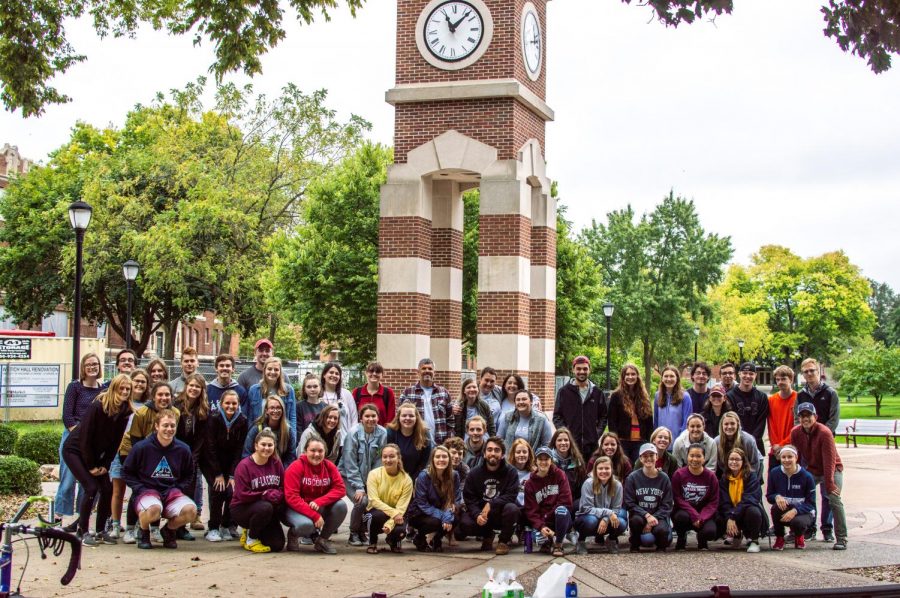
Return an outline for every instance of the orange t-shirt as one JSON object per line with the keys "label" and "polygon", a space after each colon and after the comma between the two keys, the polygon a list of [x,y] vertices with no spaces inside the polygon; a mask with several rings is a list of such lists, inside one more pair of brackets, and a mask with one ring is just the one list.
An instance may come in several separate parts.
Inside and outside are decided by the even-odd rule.
{"label": "orange t-shirt", "polygon": [[770,441],[770,445],[777,445],[782,446],[790,443],[790,433],[794,426],[794,408],[797,397],[797,391],[792,391],[791,395],[786,399],[782,398],[779,391],[769,397],[768,432]]}

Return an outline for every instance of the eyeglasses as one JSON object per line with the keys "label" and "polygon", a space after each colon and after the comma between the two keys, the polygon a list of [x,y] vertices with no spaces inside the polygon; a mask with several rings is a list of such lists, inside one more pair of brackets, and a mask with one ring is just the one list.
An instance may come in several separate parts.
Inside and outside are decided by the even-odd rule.
{"label": "eyeglasses", "polygon": [[807,370],[802,370],[802,373],[806,375],[818,373],[818,370],[814,369],[805,369]]}
{"label": "eyeglasses", "polygon": [[118,363],[135,363],[135,359],[131,358],[120,358],[118,361]]}
{"label": "eyeglasses", "polygon": [[100,368],[100,364],[98,363],[89,363],[84,365],[85,369],[92,368]]}

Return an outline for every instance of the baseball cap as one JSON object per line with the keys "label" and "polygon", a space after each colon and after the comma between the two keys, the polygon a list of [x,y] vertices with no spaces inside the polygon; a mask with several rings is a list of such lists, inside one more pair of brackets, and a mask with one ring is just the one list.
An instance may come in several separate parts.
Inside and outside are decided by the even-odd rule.
{"label": "baseball cap", "polygon": [[656,446],[650,443],[645,443],[640,447],[639,456],[651,451],[654,455],[658,455],[658,450]]}
{"label": "baseball cap", "polygon": [[535,458],[543,455],[548,457],[553,458],[553,454],[550,448],[546,447],[539,447],[535,453]]}
{"label": "baseball cap", "polygon": [[757,370],[755,363],[751,362],[745,362],[740,365],[739,371],[743,372],[744,371],[756,372]]}
{"label": "baseball cap", "polygon": [[715,394],[719,394],[723,396],[727,394],[723,386],[721,385],[716,385],[710,390],[710,395]]}
{"label": "baseball cap", "polygon": [[273,344],[269,339],[265,338],[261,338],[255,343],[254,348],[254,349],[258,349],[263,345],[267,345],[274,348]]}
{"label": "baseball cap", "polygon": [[816,415],[816,411],[815,407],[812,403],[808,402],[804,402],[799,405],[797,409],[798,414],[802,414],[804,412],[808,412],[812,414],[812,415]]}
{"label": "baseball cap", "polygon": [[590,365],[590,361],[588,357],[584,355],[579,355],[573,359],[572,365],[575,366],[575,365],[584,364]]}

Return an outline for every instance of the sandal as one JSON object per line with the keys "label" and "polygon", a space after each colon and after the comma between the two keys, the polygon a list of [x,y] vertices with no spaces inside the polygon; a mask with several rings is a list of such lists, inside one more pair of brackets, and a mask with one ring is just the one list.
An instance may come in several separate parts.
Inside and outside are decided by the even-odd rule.
{"label": "sandal", "polygon": [[554,546],[551,553],[553,557],[561,557],[565,556],[565,554],[562,545],[554,545]]}
{"label": "sandal", "polygon": [[389,546],[390,552],[395,553],[403,553],[403,550],[399,543],[389,543]]}
{"label": "sandal", "polygon": [[372,544],[367,547],[366,552],[369,554],[378,554],[379,550],[377,546],[377,545]]}

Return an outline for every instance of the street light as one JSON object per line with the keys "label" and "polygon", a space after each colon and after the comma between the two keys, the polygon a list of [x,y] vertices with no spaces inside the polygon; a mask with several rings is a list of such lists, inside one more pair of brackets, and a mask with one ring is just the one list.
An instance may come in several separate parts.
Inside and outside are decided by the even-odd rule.
{"label": "street light", "polygon": [[606,389],[608,393],[611,389],[610,352],[610,342],[611,320],[614,310],[614,305],[608,302],[603,305],[603,312],[606,319]]}
{"label": "street light", "polygon": [[127,306],[125,328],[125,347],[129,349],[131,344],[132,300],[132,289],[133,283],[139,274],[140,266],[136,261],[128,259],[123,265],[123,274],[126,281],[127,289]]}
{"label": "street light", "polygon": [[696,364],[698,360],[698,343],[700,332],[699,326],[695,326],[694,331],[695,338],[694,349],[694,363]]}
{"label": "street light", "polygon": [[84,201],[76,201],[69,205],[68,212],[71,226],[75,233],[76,243],[76,262],[73,319],[73,348],[72,367],[73,379],[78,379],[79,374],[80,346],[81,302],[82,272],[82,260],[84,236],[90,222],[92,214],[92,207]]}
{"label": "street light", "polygon": [[745,342],[743,339],[737,339],[737,343],[739,347],[740,354],[740,358],[739,360],[740,364],[743,364],[744,360],[743,353],[743,349]]}

